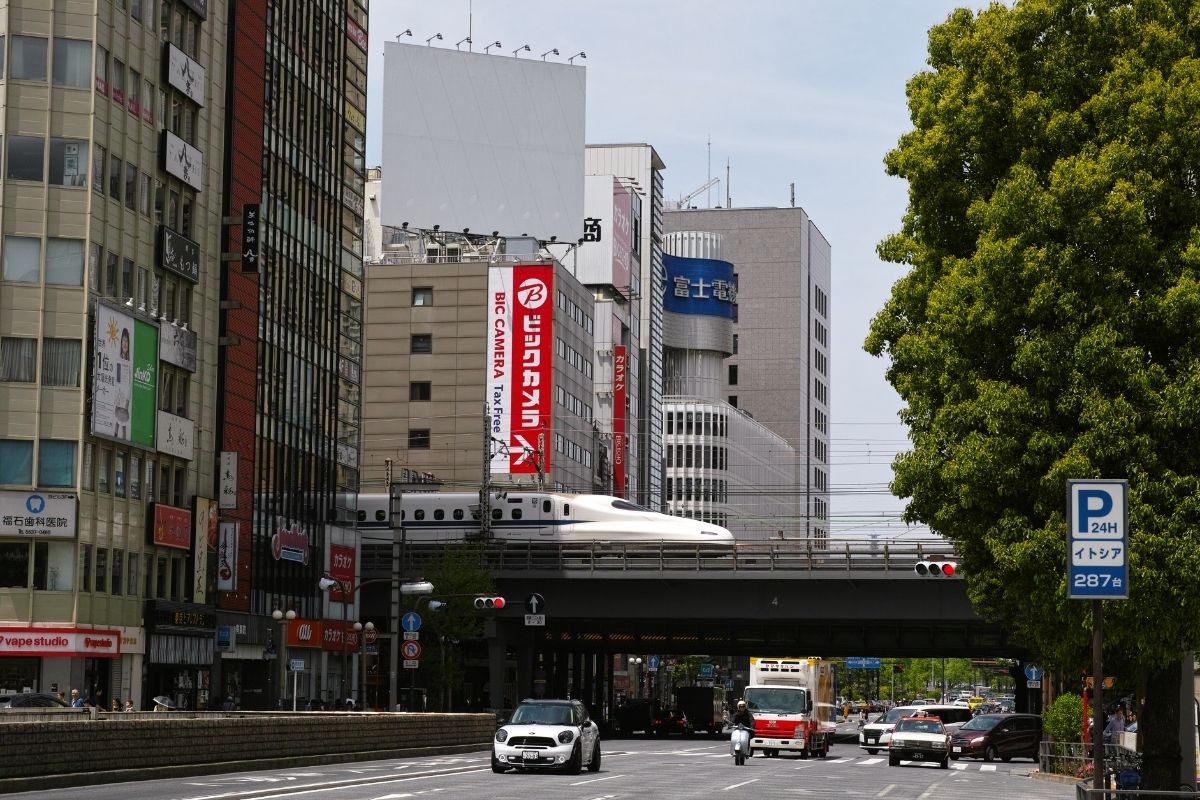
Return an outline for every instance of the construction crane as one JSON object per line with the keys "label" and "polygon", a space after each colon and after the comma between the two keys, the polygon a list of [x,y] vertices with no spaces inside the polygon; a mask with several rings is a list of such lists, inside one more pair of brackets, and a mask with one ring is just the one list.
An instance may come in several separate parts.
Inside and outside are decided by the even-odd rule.
{"label": "construction crane", "polygon": [[682,197],[679,201],[678,208],[685,209],[689,207],[690,201],[711,188],[720,184],[720,178],[710,178],[706,183],[690,193]]}

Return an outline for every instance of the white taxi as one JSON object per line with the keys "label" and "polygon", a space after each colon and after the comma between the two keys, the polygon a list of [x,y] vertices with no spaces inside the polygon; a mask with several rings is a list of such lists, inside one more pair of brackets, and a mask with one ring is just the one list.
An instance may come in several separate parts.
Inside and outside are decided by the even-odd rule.
{"label": "white taxi", "polygon": [[943,770],[949,766],[951,737],[940,719],[923,714],[919,716],[906,717],[899,720],[892,731],[888,750],[890,766],[899,766],[902,760],[936,762]]}
{"label": "white taxi", "polygon": [[521,703],[510,718],[496,732],[493,739],[491,762],[493,772],[500,773],[513,769],[520,771],[528,769],[556,769],[577,775],[585,765],[590,772],[598,771],[601,764],[600,736],[597,725],[590,719],[585,706],[579,700],[542,700],[528,699]]}

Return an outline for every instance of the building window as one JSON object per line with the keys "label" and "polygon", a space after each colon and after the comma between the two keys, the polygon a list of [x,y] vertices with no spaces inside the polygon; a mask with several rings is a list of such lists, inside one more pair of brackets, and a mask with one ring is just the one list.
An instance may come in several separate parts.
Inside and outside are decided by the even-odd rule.
{"label": "building window", "polygon": [[738,365],[728,365],[728,385],[733,386],[738,384]]}
{"label": "building window", "polygon": [[136,210],[136,197],[137,169],[135,164],[127,162],[125,165],[124,198],[125,204],[128,209],[132,210]]}
{"label": "building window", "polygon": [[78,40],[55,37],[53,63],[53,81],[54,85],[82,88],[88,88],[91,82],[92,52],[92,42],[85,40]]}
{"label": "building window", "polygon": [[73,441],[41,439],[39,451],[38,485],[45,487],[66,487],[74,485],[75,458],[77,443]]}
{"label": "building window", "polygon": [[47,284],[81,286],[83,281],[83,261],[84,243],[82,239],[70,239],[48,238],[47,243],[45,280]]}
{"label": "building window", "polygon": [[6,174],[9,179],[41,182],[44,178],[43,167],[43,158],[45,143],[43,137],[19,136],[8,136],[7,141],[8,170]]}
{"label": "building window", "polygon": [[408,436],[408,445],[409,449],[430,449],[431,445],[431,434],[429,429],[410,429]]}
{"label": "building window", "polygon": [[410,351],[413,354],[427,354],[432,353],[432,334],[413,334],[411,338]]}
{"label": "building window", "polygon": [[24,440],[0,440],[0,484],[16,484],[28,486],[32,483],[32,476],[33,441]]}
{"label": "building window", "polygon": [[9,382],[31,383],[35,381],[36,371],[36,339],[31,337],[3,337],[0,341],[0,381]]}
{"label": "building window", "polygon": [[739,352],[739,334],[732,334],[732,354],[736,356]]}
{"label": "building window", "polygon": [[43,340],[43,349],[41,378],[44,386],[76,387],[80,386],[81,356],[81,339],[47,338]]}
{"label": "building window", "polygon": [[433,303],[433,291],[432,287],[420,287],[412,289],[412,306],[431,306]]}
{"label": "building window", "polygon": [[121,451],[117,451],[114,456],[114,495],[119,498],[124,498],[126,495],[126,483],[127,479],[126,466],[126,453]]}
{"label": "building window", "polygon": [[47,77],[47,38],[15,35],[11,39],[11,66],[9,78],[15,80],[22,80],[45,81]]}
{"label": "building window", "polygon": [[122,170],[122,160],[116,155],[110,155],[109,176],[109,196],[119,201],[121,200]]}
{"label": "building window", "polygon": [[30,543],[26,541],[12,542],[0,543],[0,587],[28,587],[29,556]]}
{"label": "building window", "polygon": [[40,276],[41,240],[34,237],[4,236],[4,269],[3,276],[5,280],[17,282],[34,283],[38,282]]}
{"label": "building window", "polygon": [[425,381],[420,382],[410,382],[410,401],[427,401],[431,400],[431,382]]}
{"label": "building window", "polygon": [[729,405],[734,408],[738,408],[738,397],[734,395],[730,395],[728,399]]}
{"label": "building window", "polygon": [[69,187],[87,187],[88,153],[88,142],[83,140],[52,137],[50,141],[49,177],[48,181],[50,185]]}

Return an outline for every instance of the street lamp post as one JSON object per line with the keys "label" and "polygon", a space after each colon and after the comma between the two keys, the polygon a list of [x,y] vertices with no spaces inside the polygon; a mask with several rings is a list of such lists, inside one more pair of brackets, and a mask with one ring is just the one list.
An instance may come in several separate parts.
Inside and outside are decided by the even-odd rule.
{"label": "street lamp post", "polygon": [[644,660],[640,657],[635,657],[629,660],[629,663],[635,667],[636,680],[633,685],[633,699],[640,699],[641,691],[641,677],[642,675],[641,666]]}
{"label": "street lamp post", "polygon": [[[279,675],[277,707],[282,709],[283,701],[286,695],[287,665],[287,640],[286,636],[287,624],[298,616],[294,610],[283,611],[275,608],[272,612],[272,619],[279,624],[279,632],[278,643],[276,647],[276,653],[279,664]],[[295,710],[295,698],[293,698],[293,710]]]}
{"label": "street lamp post", "polygon": [[365,710],[367,706],[367,694],[366,690],[367,676],[367,636],[375,630],[374,623],[369,621],[365,625],[357,620],[354,624],[354,630],[359,633],[360,643],[361,679],[359,693],[359,710]]}

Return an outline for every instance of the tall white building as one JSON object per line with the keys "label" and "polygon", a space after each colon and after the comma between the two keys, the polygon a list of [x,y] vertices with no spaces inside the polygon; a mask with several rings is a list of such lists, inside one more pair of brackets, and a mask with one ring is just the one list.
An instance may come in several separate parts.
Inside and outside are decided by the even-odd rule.
{"label": "tall white building", "polygon": [[656,510],[662,510],[664,443],[662,407],[663,389],[663,313],[662,306],[663,272],[661,247],[663,232],[663,172],[665,165],[652,146],[645,144],[588,145],[585,149],[585,173],[590,176],[616,176],[638,196],[642,209],[640,228],[635,235],[637,257],[632,264],[631,291],[631,318],[638,328],[637,347],[629,353],[631,374],[635,374],[639,390],[630,414],[636,413],[636,427],[630,429],[628,449],[634,466],[626,496],[637,503]]}

